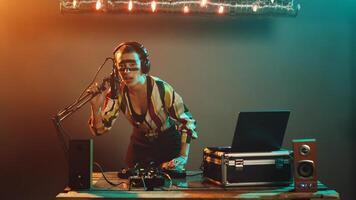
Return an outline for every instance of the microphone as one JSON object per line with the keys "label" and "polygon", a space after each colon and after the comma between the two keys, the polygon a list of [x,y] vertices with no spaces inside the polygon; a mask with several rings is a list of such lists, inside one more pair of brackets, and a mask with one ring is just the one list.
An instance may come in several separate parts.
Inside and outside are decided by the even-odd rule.
{"label": "microphone", "polygon": [[[111,91],[110,92],[110,96],[112,99],[116,99],[118,96],[118,91],[117,93],[118,87],[118,85],[121,81],[119,77],[117,68],[116,67],[114,58],[108,57],[105,60],[104,64],[100,67],[95,76],[94,81],[101,69],[107,61],[107,60],[111,60],[113,63],[112,70],[111,74],[102,80],[102,82],[98,88],[99,88],[99,91],[95,93],[90,93],[94,96],[95,96],[104,91],[107,89],[105,86],[108,81],[110,84]],[[94,82],[93,80],[92,84]]]}
{"label": "microphone", "polygon": [[120,83],[120,81],[117,68],[115,64],[115,60],[112,58],[110,59],[113,61],[112,72],[110,75],[110,81],[111,93],[110,95],[112,99],[116,99],[118,96],[117,89],[118,91],[118,83]]}

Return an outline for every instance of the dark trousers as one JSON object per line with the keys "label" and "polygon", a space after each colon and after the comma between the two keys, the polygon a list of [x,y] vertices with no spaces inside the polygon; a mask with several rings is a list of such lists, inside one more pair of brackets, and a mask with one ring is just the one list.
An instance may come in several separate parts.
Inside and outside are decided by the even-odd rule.
{"label": "dark trousers", "polygon": [[126,156],[126,163],[130,168],[138,164],[143,167],[146,167],[150,165],[158,166],[163,163],[171,160],[179,156],[180,152],[181,142],[181,136],[177,129],[173,126],[164,132],[158,134],[158,137],[150,141],[148,138],[144,136],[145,133],[138,129],[134,129],[131,137]]}

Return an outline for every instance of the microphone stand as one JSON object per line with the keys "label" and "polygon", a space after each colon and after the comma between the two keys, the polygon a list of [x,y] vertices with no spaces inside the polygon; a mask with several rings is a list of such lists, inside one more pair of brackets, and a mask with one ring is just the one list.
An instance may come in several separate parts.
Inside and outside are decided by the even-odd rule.
{"label": "microphone stand", "polygon": [[90,85],[93,83],[97,76],[100,71],[108,60],[112,60],[113,62],[113,72],[111,76],[103,79],[98,91],[94,93],[92,92],[87,92],[83,97],[83,95],[86,91],[83,92],[78,99],[71,104],[65,108],[61,110],[55,115],[51,118],[51,119],[55,126],[56,127],[57,135],[61,144],[62,150],[64,151],[66,160],[69,161],[69,154],[68,156],[69,148],[69,142],[65,142],[70,140],[70,137],[65,130],[62,125],[61,122],[73,114],[80,109],[92,99],[106,89],[105,87],[105,83],[109,81],[113,82],[113,80],[117,82],[116,77],[114,79],[113,75],[117,75],[114,64],[114,59],[110,57],[107,57],[104,62],[99,68],[95,75],[94,79]]}
{"label": "microphone stand", "polygon": [[62,125],[61,122],[73,114],[80,109],[92,99],[106,89],[104,85],[105,85],[106,82],[110,80],[110,78],[105,78],[99,88],[99,91],[94,93],[88,93],[85,95],[81,97],[76,101],[71,104],[67,107],[59,111],[56,115],[52,117],[52,120],[56,128],[59,139],[61,143],[62,148],[65,153],[65,156],[68,161],[68,153],[69,149],[68,145],[66,141],[71,139],[70,138],[70,137],[65,130]]}

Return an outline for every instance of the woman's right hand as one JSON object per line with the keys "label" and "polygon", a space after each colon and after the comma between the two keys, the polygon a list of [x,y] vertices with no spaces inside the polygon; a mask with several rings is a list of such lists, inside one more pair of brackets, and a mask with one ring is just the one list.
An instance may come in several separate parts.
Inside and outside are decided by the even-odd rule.
{"label": "woman's right hand", "polygon": [[98,94],[90,100],[90,103],[93,109],[93,110],[97,110],[101,107],[102,107],[105,101],[106,97],[110,90],[110,84],[107,82],[105,82],[104,85],[105,89],[101,91],[99,87],[100,87],[98,83],[95,83],[91,85],[87,91],[89,93],[90,93],[94,94],[99,92],[99,94]]}

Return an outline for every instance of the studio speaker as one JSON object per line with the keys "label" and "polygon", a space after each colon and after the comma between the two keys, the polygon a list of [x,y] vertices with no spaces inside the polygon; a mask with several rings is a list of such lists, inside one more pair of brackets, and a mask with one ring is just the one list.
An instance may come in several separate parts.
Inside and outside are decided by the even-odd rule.
{"label": "studio speaker", "polygon": [[92,139],[88,140],[69,140],[69,149],[68,153],[69,163],[68,162],[69,168],[69,176],[68,185],[71,190],[85,190],[91,188],[92,178],[92,165],[93,161],[92,159],[93,147],[93,143]]}
{"label": "studio speaker", "polygon": [[317,182],[316,159],[317,152],[316,145],[316,139],[298,139],[293,141],[293,145],[294,167],[294,176],[295,192],[317,192]]}

